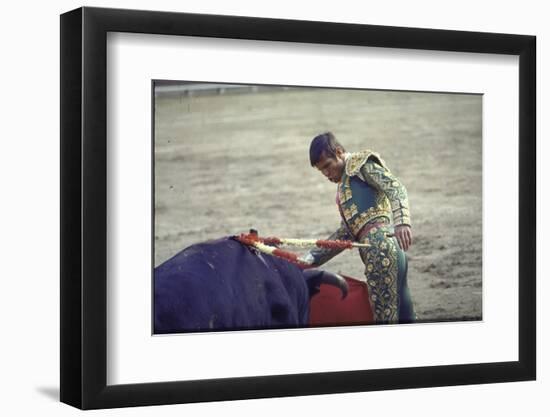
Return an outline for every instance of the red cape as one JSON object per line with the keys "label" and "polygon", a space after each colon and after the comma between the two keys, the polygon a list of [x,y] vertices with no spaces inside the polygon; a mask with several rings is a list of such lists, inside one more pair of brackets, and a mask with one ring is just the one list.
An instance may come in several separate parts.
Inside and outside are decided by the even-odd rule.
{"label": "red cape", "polygon": [[312,297],[310,301],[310,315],[309,320],[310,326],[344,325],[361,324],[371,324],[374,322],[369,301],[369,296],[366,283],[344,276],[349,286],[349,292],[345,299],[341,300],[341,291],[337,288],[333,286],[322,284],[319,293]]}

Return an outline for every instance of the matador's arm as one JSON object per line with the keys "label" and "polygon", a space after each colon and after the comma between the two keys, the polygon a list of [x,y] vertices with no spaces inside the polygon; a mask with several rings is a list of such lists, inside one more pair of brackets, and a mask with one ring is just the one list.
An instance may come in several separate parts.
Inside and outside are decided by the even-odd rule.
{"label": "matador's arm", "polygon": [[[345,249],[331,248],[314,248],[305,254],[301,259],[315,266],[319,266],[327,262],[335,256],[342,252]],[[340,227],[327,238],[327,240],[353,240],[344,223],[342,221]]]}
{"label": "matador's arm", "polygon": [[370,185],[385,193],[389,201],[391,206],[394,224],[397,226],[402,225],[406,225],[411,226],[410,212],[407,191],[403,184],[385,167],[381,165],[371,158],[364,163],[359,172],[361,178]]}

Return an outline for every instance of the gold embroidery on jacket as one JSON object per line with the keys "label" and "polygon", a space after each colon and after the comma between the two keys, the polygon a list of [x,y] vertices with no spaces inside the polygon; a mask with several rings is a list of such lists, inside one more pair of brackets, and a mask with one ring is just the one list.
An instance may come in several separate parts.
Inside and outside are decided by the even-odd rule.
{"label": "gold embroidery on jacket", "polygon": [[344,180],[339,184],[338,189],[338,197],[341,204],[345,203],[346,202],[350,199],[352,198],[352,193],[350,184],[350,180],[349,176],[346,176]]}
{"label": "gold embroidery on jacket", "polygon": [[408,197],[406,189],[390,171],[385,166],[373,163],[365,163],[360,169],[360,173],[364,180],[384,194],[390,203],[393,220],[395,225],[407,224],[411,226]]}
{"label": "gold embroidery on jacket", "polygon": [[354,235],[357,235],[364,226],[368,223],[381,218],[385,218],[390,222],[391,214],[388,207],[381,206],[383,207],[377,206],[379,207],[371,207],[366,211],[361,213],[350,221],[348,223],[351,230]]}
{"label": "gold embroidery on jacket", "polygon": [[382,166],[386,169],[386,164],[381,158],[378,153],[374,152],[370,150],[366,150],[358,152],[352,153],[347,157],[345,165],[345,171],[348,176],[352,176],[358,174],[361,168],[365,163],[371,156],[375,158],[380,164]]}

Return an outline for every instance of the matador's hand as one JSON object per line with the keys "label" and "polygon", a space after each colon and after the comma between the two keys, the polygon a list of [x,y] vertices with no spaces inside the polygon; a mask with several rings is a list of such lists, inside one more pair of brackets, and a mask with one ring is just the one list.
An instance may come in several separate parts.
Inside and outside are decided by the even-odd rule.
{"label": "matador's hand", "polygon": [[398,242],[400,247],[405,251],[407,251],[409,247],[412,243],[412,231],[410,226],[406,225],[400,225],[395,227],[394,234]]}

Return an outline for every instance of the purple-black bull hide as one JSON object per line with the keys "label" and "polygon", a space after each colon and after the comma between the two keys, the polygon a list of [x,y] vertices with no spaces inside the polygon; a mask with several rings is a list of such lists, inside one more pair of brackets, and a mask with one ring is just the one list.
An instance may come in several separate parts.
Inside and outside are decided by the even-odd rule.
{"label": "purple-black bull hide", "polygon": [[343,278],[318,270],[303,271],[295,265],[285,260],[256,252],[230,237],[189,246],[156,268],[154,275],[154,330],[156,334],[207,330],[300,327],[308,326],[309,299],[319,288],[321,282],[339,285],[345,297],[347,287]]}

